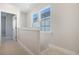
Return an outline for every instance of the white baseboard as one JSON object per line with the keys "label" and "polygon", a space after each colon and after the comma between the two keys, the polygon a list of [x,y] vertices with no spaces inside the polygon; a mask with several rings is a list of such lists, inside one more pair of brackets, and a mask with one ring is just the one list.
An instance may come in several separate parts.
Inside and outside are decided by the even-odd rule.
{"label": "white baseboard", "polygon": [[[78,53],[64,48],[54,45],[51,46],[43,51],[39,53],[42,54],[48,50],[50,49],[48,48],[54,48],[60,51],[61,52],[65,53],[67,55],[78,55]],[[23,45],[21,41],[17,40],[18,42],[29,54],[34,55],[34,53],[29,49]]]}
{"label": "white baseboard", "polygon": [[61,52],[62,52],[67,55],[78,55],[78,53],[67,49],[54,45],[52,45],[52,46],[41,52],[41,54],[42,54],[47,51],[51,48],[59,50]]}
{"label": "white baseboard", "polygon": [[16,41],[27,51],[30,55],[34,55],[34,54],[31,50],[24,46],[22,42],[19,40]]}
{"label": "white baseboard", "polygon": [[53,45],[53,48],[55,48],[66,54],[71,55],[77,55],[78,53],[70,50],[68,49],[63,48],[55,45]]}

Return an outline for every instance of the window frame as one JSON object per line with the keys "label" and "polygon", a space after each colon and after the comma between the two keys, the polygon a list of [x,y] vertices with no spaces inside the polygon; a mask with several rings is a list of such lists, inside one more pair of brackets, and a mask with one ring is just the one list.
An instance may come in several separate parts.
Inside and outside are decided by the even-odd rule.
{"label": "window frame", "polygon": [[[52,21],[53,18],[52,18],[52,9],[50,5],[43,8],[39,10],[38,12],[34,12],[32,13],[32,27],[36,28],[33,25],[35,23],[33,22],[33,14],[36,13],[38,14],[38,18],[37,21],[39,23],[38,26],[39,28],[38,30],[40,30],[40,32],[42,32],[42,33],[51,33],[52,32],[52,23],[54,22]],[[42,31],[40,30],[41,27],[40,27],[40,23],[42,20],[41,20],[41,11],[45,10],[45,9],[50,8],[50,16],[45,18],[50,18],[49,22],[50,22],[49,25],[50,25],[50,30],[49,31]],[[45,19],[43,18],[43,19]],[[36,29],[37,29],[37,28]]]}
{"label": "window frame", "polygon": [[[49,24],[50,26],[50,30],[48,31],[41,31],[40,29],[40,32],[45,33],[50,33],[51,32],[51,28],[52,16],[52,12],[51,14],[52,10],[51,6],[47,6],[45,7],[39,11],[39,13],[40,23],[42,21],[41,18],[41,12],[46,9],[49,8],[50,8],[50,16],[49,16],[45,18],[50,18],[50,20],[47,20],[51,23]],[[43,19],[45,19],[44,17]]]}

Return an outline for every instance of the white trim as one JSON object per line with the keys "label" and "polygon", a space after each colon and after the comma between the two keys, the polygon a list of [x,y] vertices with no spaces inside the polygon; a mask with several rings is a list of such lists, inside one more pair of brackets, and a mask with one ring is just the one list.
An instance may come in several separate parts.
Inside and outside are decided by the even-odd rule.
{"label": "white trim", "polygon": [[55,45],[54,45],[50,47],[41,52],[41,54],[45,54],[43,53],[45,52],[51,48],[54,48],[66,54],[67,55],[78,55],[78,53],[74,51],[72,51],[68,49],[63,48]]}
{"label": "white trim", "polygon": [[66,49],[55,45],[53,45],[53,47],[65,53],[70,55],[73,54],[74,55],[75,54],[79,54],[77,52],[69,50],[70,49]]}
{"label": "white trim", "polygon": [[0,48],[1,46],[1,40],[2,42],[1,33],[1,10],[0,13]]}
{"label": "white trim", "polygon": [[24,46],[20,40],[17,40],[18,43],[26,50],[29,54],[34,55],[34,54],[31,50]]}
{"label": "white trim", "polygon": [[44,50],[39,53],[45,55],[44,52],[45,52],[50,48],[48,48]]}

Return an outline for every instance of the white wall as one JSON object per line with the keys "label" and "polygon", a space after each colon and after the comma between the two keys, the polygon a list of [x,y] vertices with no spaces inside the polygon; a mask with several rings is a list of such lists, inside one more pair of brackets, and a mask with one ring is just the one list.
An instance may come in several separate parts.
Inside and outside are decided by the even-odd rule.
{"label": "white wall", "polygon": [[79,53],[79,46],[78,48],[79,42],[79,35],[78,37],[79,33],[79,15],[78,17],[79,13],[79,10],[78,12],[79,8],[78,9],[79,5],[79,4],[55,4],[55,6],[53,9],[54,14],[53,12],[54,18],[54,30],[55,30],[52,36],[54,39],[52,40],[53,44],[57,45],[58,46],[62,47],[69,50],[74,51],[78,53]]}
{"label": "white wall", "polygon": [[28,15],[27,23],[27,27],[32,27],[32,22],[31,15],[33,12],[37,12],[38,11],[44,7],[49,6],[47,5],[51,5],[52,11],[51,13],[53,14],[52,17],[52,32],[50,33],[44,34],[46,33],[42,34],[44,33],[40,34],[41,35],[40,40],[41,38],[41,48],[42,50],[46,49],[49,45],[57,45],[58,46],[72,51],[79,52],[79,46],[78,48],[79,42],[79,35],[78,37],[79,33],[79,15],[78,17],[79,13],[79,10],[78,12],[79,8],[79,4],[63,4],[65,3],[61,4],[56,4],[58,3],[54,4],[56,3],[50,4],[46,4],[41,3],[37,4],[33,7],[31,11],[28,12],[27,17]]}
{"label": "white wall", "polygon": [[20,27],[21,27],[24,28],[22,27],[27,27],[27,13],[21,12],[20,13]]}
{"label": "white wall", "polygon": [[19,15],[20,11],[20,10],[16,7],[8,3],[0,3],[0,11],[1,11],[9,13],[16,14],[17,16],[17,26],[20,27],[20,13]]}
{"label": "white wall", "polygon": [[18,37],[16,38],[20,39],[18,41],[30,54],[39,54],[40,50],[40,44],[39,46],[40,38],[40,32],[39,31],[32,28],[19,28],[18,31],[17,35],[18,33]]}

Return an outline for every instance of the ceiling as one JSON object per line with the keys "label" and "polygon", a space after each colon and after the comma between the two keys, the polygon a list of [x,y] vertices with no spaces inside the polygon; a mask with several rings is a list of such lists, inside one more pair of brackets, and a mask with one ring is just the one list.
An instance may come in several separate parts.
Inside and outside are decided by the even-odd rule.
{"label": "ceiling", "polygon": [[10,3],[15,6],[23,12],[27,12],[36,4],[32,3]]}

